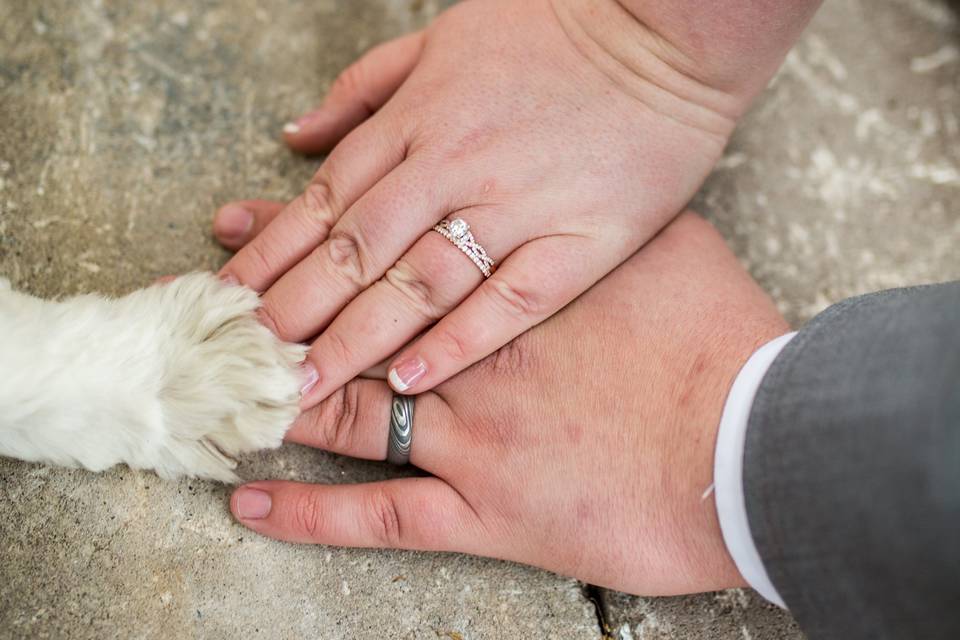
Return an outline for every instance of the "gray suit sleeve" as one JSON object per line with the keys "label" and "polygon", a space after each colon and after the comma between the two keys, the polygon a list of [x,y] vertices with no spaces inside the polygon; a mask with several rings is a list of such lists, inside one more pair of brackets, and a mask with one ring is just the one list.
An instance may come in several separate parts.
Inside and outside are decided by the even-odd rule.
{"label": "gray suit sleeve", "polygon": [[744,456],[744,488],[751,532],[772,582],[810,638],[960,638],[960,282],[882,292],[844,301],[821,313],[786,346],[765,375],[750,413]]}

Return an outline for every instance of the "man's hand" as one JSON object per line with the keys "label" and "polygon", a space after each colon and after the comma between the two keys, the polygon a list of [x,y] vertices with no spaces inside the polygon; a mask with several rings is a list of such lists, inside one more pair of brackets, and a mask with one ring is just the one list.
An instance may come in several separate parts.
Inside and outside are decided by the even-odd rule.
{"label": "man's hand", "polygon": [[[316,384],[302,404],[312,406],[364,370],[390,356],[428,330],[389,364],[394,387],[408,394],[426,391],[555,313],[638,249],[684,206],[712,168],[755,89],[724,66],[697,65],[699,55],[715,55],[711,49],[679,46],[708,39],[693,8],[683,17],[662,8],[669,20],[655,29],[613,0],[487,0],[457,4],[426,30],[377,47],[339,77],[323,106],[287,129],[287,142],[298,151],[317,152],[336,146],[303,194],[282,209],[262,202],[232,204],[222,210],[214,228],[227,246],[238,246],[255,231],[264,230],[224,267],[224,272],[263,293],[263,320],[282,338],[295,342],[315,338],[308,360]],[[430,228],[447,216],[466,219],[479,242],[499,265],[487,281],[467,256]],[[754,57],[747,66],[768,75],[777,65]]]}
{"label": "man's hand", "polygon": [[[739,368],[758,346],[788,330],[768,297],[751,280],[711,226],[693,214],[684,214],[643,249],[560,313],[457,376],[416,398],[411,461],[432,476],[346,486],[323,486],[280,481],[256,481],[235,491],[230,507],[243,524],[267,536],[298,542],[465,552],[533,564],[593,583],[634,593],[671,595],[744,584],[724,547],[712,498],[702,497],[711,484],[716,433],[726,394]],[[289,440],[360,458],[385,458],[392,391],[383,380],[354,380],[299,418],[288,435]]]}

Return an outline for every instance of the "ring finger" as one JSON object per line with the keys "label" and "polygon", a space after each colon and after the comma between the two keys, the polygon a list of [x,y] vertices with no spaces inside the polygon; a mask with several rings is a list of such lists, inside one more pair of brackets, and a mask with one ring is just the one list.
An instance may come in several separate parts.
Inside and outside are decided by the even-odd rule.
{"label": "ring finger", "polygon": [[[448,313],[482,283],[483,275],[477,266],[452,243],[436,232],[428,231],[386,274],[347,305],[312,345],[308,358],[318,372],[318,382],[303,399],[302,406],[309,407],[337,389],[361,372],[394,353],[426,327]],[[450,215],[447,219],[462,218],[469,221],[476,238],[495,260],[503,259],[528,241],[528,231],[521,227],[505,232],[503,227],[494,223],[499,214],[490,208],[474,207]]]}
{"label": "ring finger", "polygon": [[[389,428],[394,391],[382,380],[355,379],[346,384],[317,405],[299,416],[285,436],[284,440],[359,459],[386,460],[387,454]],[[447,426],[454,418],[446,403],[432,391],[415,396],[413,442],[410,453],[410,464],[431,472],[438,472],[443,466],[443,461],[452,449],[451,440],[456,432]]]}
{"label": "ring finger", "polygon": [[[259,481],[240,487],[231,497],[231,510],[243,524],[262,534],[288,541],[362,547],[382,547],[458,551],[476,553],[482,550],[484,530],[477,514],[464,495],[440,477],[419,477],[364,484],[338,486],[308,485],[293,482]],[[300,417],[287,436],[288,440],[360,457],[385,458],[392,393],[385,383],[361,380],[348,383],[342,397],[335,395]],[[417,397],[412,432],[411,462],[429,471],[444,459],[456,459],[455,429],[448,428],[456,419],[446,404],[435,393],[429,392]]]}

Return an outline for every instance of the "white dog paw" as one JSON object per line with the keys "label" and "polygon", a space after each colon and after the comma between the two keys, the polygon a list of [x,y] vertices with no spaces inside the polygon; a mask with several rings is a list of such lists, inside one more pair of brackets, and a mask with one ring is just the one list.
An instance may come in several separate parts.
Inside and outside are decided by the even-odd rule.
{"label": "white dog paw", "polygon": [[47,301],[10,291],[0,295],[0,372],[5,377],[0,389],[0,455],[100,471],[122,462],[134,468],[153,469],[164,479],[185,475],[235,482],[233,455],[277,446],[299,412],[300,366],[306,348],[282,342],[255,319],[258,296],[248,288],[226,285],[211,274],[191,274],[162,286],[151,286],[114,301],[90,294],[61,301]]}
{"label": "white dog paw", "polygon": [[299,367],[307,348],[283,342],[256,320],[254,312],[260,303],[256,293],[244,287],[226,285],[209,274],[192,274],[123,299],[136,308],[142,303],[153,307],[160,316],[161,343],[157,348],[162,361],[161,382],[157,391],[164,424],[164,438],[148,451],[155,459],[148,462],[162,476],[193,475],[229,482],[236,482],[234,455],[278,446],[299,411],[301,381]]}

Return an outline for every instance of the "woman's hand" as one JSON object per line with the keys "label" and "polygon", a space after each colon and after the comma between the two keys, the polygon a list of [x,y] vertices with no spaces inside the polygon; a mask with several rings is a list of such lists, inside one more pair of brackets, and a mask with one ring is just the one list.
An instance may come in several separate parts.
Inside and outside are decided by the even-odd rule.
{"label": "woman's hand", "polygon": [[[337,145],[306,189],[224,267],[224,272],[263,293],[263,321],[281,337],[294,342],[315,338],[309,357],[318,381],[303,406],[312,406],[369,367],[391,356],[430,326],[437,323],[390,363],[395,388],[410,394],[428,390],[550,316],[635,252],[686,204],[714,164],[750,97],[731,88],[717,89],[684,67],[694,60],[611,0],[487,0],[463,3],[444,13],[426,30],[376,48],[340,76],[323,106],[288,128],[286,139],[294,149],[315,153]],[[468,221],[477,240],[498,264],[489,280],[452,244],[431,229],[439,220],[458,217]],[[214,226],[229,247],[264,224],[241,203],[224,208]]]}
{"label": "woman's hand", "polygon": [[[529,563],[597,584],[634,593],[671,594],[708,590],[744,584],[724,548],[712,498],[702,497],[711,484],[716,433],[725,396],[739,368],[758,346],[788,330],[767,295],[752,281],[710,225],[693,214],[684,214],[638,253],[561,312],[492,355],[429,392],[416,396],[411,461],[432,476],[346,486],[327,486],[263,480],[238,488],[231,500],[232,511],[243,524],[263,534],[290,541],[350,546],[456,551]],[[359,458],[385,458],[392,390],[380,380],[354,380],[299,418],[287,439]]]}

